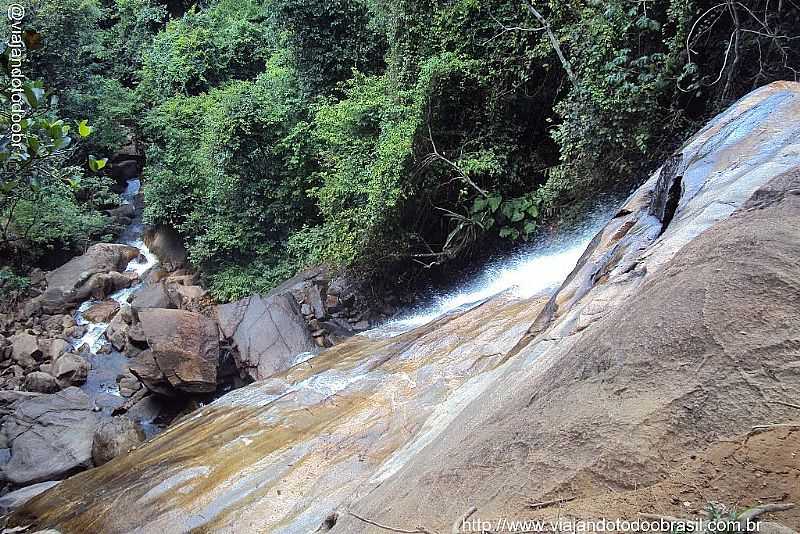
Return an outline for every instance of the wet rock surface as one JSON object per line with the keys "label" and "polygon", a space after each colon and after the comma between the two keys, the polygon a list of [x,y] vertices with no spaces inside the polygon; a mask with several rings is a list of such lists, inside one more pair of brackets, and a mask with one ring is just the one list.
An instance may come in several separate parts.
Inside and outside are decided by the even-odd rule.
{"label": "wet rock surface", "polygon": [[51,488],[59,483],[59,481],[47,481],[31,485],[8,493],[0,497],[0,515],[8,513],[18,508],[34,497]]}

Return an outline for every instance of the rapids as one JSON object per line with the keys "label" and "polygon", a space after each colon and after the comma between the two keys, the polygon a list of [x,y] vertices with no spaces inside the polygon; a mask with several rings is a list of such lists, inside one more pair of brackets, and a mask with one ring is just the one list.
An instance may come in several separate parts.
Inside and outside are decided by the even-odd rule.
{"label": "rapids", "polygon": [[[89,352],[88,357],[91,368],[86,381],[81,388],[95,403],[97,407],[109,411],[121,405],[124,401],[120,394],[116,379],[125,369],[127,358],[116,350],[103,354],[98,353],[106,343],[104,335],[109,326],[109,323],[92,323],[83,316],[84,312],[101,301],[87,300],[80,305],[74,316],[77,324],[85,326],[87,330],[83,336],[72,340],[72,345],[76,349],[86,345]],[[127,265],[126,272],[136,272],[141,281],[113,293],[108,297],[122,304],[127,303],[132,295],[142,287],[141,278],[159,262],[155,255],[151,253],[143,241],[144,227],[141,210],[137,209],[134,219],[120,236],[118,243],[137,247],[142,254]],[[140,190],[141,182],[137,179],[128,180],[126,189],[121,196],[124,204],[134,204],[134,199]]]}

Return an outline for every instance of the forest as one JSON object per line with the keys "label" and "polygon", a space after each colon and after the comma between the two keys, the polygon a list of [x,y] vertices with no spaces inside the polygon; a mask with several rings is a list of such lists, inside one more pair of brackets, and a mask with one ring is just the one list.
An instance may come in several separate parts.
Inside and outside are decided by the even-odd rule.
{"label": "forest", "polygon": [[216,299],[226,301],[268,290],[303,268],[322,264],[355,268],[374,278],[404,277],[421,270],[444,270],[475,255],[515,246],[582,210],[603,192],[637,185],[658,162],[712,116],[749,91],[776,80],[797,80],[800,49],[800,7],[795,0],[512,0],[65,0],[57,2],[26,0],[20,26],[6,25],[0,79],[0,292],[6,296],[25,289],[33,267],[53,268],[97,241],[112,241],[121,229],[107,213],[120,204],[113,155],[131,143],[142,147],[146,224],[175,231],[188,250],[188,258]]}

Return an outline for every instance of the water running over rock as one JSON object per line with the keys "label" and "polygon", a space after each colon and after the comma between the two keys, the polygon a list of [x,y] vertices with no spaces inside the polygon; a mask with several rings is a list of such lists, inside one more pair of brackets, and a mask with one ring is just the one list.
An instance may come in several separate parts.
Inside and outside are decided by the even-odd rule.
{"label": "water running over rock", "polygon": [[[89,351],[88,359],[91,365],[86,382],[80,388],[88,394],[98,407],[107,410],[112,410],[125,402],[120,394],[116,379],[125,369],[128,359],[121,353],[113,349],[100,354],[104,346],[109,347],[104,336],[109,327],[109,322],[92,322],[83,316],[89,309],[103,301],[89,299],[83,302],[75,312],[75,319],[78,324],[87,327],[83,336],[72,341],[74,348],[88,347]],[[155,255],[149,251],[143,240],[144,227],[141,209],[135,209],[135,215],[131,223],[121,235],[118,242],[138,248],[141,254],[129,262],[124,272],[137,274],[138,281],[126,288],[120,289],[107,297],[121,305],[127,304],[131,296],[137,292],[143,285],[141,278],[159,262]],[[123,205],[135,205],[135,198],[140,191],[141,183],[137,178],[128,181],[126,189],[122,195]]]}

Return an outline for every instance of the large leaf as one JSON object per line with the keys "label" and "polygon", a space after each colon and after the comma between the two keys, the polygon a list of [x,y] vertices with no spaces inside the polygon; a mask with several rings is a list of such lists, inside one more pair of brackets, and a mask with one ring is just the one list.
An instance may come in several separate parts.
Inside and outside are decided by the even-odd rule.
{"label": "large leaf", "polygon": [[92,134],[93,128],[89,126],[87,120],[82,120],[77,122],[78,128],[78,132],[81,138],[85,138]]}
{"label": "large leaf", "polygon": [[105,167],[107,162],[107,158],[97,159],[92,155],[89,155],[88,161],[90,169],[94,172],[98,172]]}

